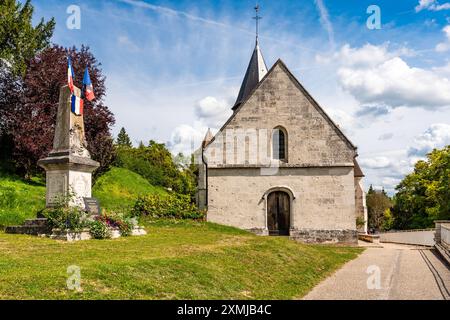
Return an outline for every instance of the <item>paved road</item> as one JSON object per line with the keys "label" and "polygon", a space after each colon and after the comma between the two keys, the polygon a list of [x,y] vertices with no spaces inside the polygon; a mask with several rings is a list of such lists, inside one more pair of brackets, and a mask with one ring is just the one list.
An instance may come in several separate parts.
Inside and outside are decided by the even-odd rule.
{"label": "paved road", "polygon": [[450,300],[450,269],[433,250],[410,246],[391,244],[382,244],[378,245],[371,245],[356,259],[346,264],[333,275],[326,279],[302,299],[317,299],[370,300],[374,299],[395,300]]}

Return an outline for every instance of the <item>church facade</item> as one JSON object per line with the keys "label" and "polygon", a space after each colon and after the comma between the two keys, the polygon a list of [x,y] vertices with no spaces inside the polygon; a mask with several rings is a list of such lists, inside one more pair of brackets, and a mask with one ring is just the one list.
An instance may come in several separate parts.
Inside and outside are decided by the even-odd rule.
{"label": "church facade", "polygon": [[294,76],[280,59],[268,71],[257,41],[236,102],[232,108],[234,112],[214,137],[209,131],[203,142],[199,180],[198,206],[206,208],[208,221],[248,230],[261,235],[286,235],[303,242],[336,243],[356,243],[358,231],[366,232],[367,216],[365,205],[365,197],[361,181],[363,174],[356,161],[357,149]]}

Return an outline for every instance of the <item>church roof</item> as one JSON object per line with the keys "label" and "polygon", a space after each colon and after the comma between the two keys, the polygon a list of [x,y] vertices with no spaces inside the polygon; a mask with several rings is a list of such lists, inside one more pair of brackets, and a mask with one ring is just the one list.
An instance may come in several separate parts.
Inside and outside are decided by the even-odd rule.
{"label": "church roof", "polygon": [[363,177],[365,176],[360,167],[356,159],[354,159],[354,177]]}
{"label": "church roof", "polygon": [[235,112],[229,118],[223,125],[210,142],[214,141],[216,136],[221,133],[237,114],[242,107],[242,106],[259,87],[264,81],[273,71],[278,65],[284,70],[295,85],[305,96],[316,109],[324,118],[334,129],[337,134],[343,139],[350,148],[356,151],[358,149],[328,115],[323,109],[309,93],[300,83],[287,67],[284,62],[280,58],[276,62],[263,78],[249,93],[247,97],[240,102],[239,105],[235,105],[233,108]]}
{"label": "church roof", "polygon": [[206,147],[213,138],[213,136],[209,127],[208,130],[203,140],[202,144],[203,148]]}
{"label": "church roof", "polygon": [[234,110],[244,101],[245,101],[257,86],[264,76],[267,74],[268,70],[260,49],[259,44],[257,38],[254,50],[249,63],[236,101],[232,109]]}

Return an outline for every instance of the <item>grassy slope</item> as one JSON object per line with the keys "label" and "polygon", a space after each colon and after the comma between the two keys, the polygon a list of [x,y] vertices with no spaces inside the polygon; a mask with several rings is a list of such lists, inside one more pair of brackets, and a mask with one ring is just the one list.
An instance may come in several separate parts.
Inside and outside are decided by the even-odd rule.
{"label": "grassy slope", "polygon": [[27,218],[35,217],[37,212],[45,207],[45,182],[37,180],[26,182],[21,180],[16,177],[4,175],[0,171],[0,227],[2,226],[20,224]]}
{"label": "grassy slope", "polygon": [[[30,182],[26,182],[16,177],[8,176],[0,174],[0,226],[15,225],[22,224],[25,219],[35,218],[38,211],[45,208],[45,182],[37,180]],[[113,168],[101,177],[100,177],[93,188],[93,196],[99,199],[101,207],[112,210],[119,210],[131,207],[139,194],[162,194],[166,193],[165,189],[151,185],[150,183],[139,175],[126,169],[120,168]]]}
{"label": "grassy slope", "polygon": [[[248,299],[289,299],[303,296],[317,283],[347,261],[356,257],[361,250],[357,248],[305,245],[279,237],[259,237],[236,229],[208,223],[182,222],[166,222],[146,223],[149,234],[145,236],[124,238],[113,240],[96,240],[74,243],[64,243],[53,240],[28,236],[8,235],[0,232],[0,299],[22,299],[26,298],[49,299]],[[67,267],[71,265],[81,266],[81,293],[66,289]]]}
{"label": "grassy slope", "polygon": [[130,208],[134,203],[138,195],[149,194],[165,194],[166,192],[164,188],[151,185],[150,183],[139,175],[133,172],[123,168],[112,168],[112,169],[99,178],[93,188],[93,196],[99,199],[101,207],[113,210],[119,210],[123,208]]}

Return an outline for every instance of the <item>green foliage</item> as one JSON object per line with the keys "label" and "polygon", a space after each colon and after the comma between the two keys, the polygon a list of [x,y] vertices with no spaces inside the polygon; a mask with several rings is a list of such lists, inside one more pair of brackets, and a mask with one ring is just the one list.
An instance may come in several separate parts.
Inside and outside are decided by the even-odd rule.
{"label": "green foliage", "polygon": [[382,229],[383,231],[387,231],[392,229],[394,224],[394,220],[390,208],[389,208],[385,210],[383,220]]}
{"label": "green foliage", "polygon": [[356,220],[356,226],[359,228],[363,227],[365,225],[365,221],[363,217],[357,217]]}
{"label": "green foliage", "polygon": [[14,74],[24,74],[26,69],[26,63],[40,51],[48,46],[54,29],[55,23],[53,18],[46,23],[42,18],[37,26],[33,28],[32,19],[34,9],[30,0],[27,0],[25,3],[14,0],[2,0],[0,3],[0,59],[4,59],[12,66]]}
{"label": "green foliage", "polygon": [[133,145],[129,136],[125,130],[126,129],[122,127],[119,133],[116,141],[116,145],[119,147],[132,148]]}
{"label": "green foliage", "polygon": [[148,181],[138,174],[129,170],[122,168],[112,167],[111,169],[99,178],[98,178],[93,187],[93,196],[99,200],[101,207],[110,210],[115,211],[130,212],[139,195],[153,194],[164,195],[168,193],[164,188],[151,185]]}
{"label": "green foliage", "polygon": [[90,223],[89,227],[91,236],[95,239],[106,239],[111,238],[111,231],[107,223],[101,220],[95,220]]}
{"label": "green foliage", "polygon": [[372,186],[370,186],[369,190],[366,196],[366,201],[368,213],[368,225],[369,229],[381,230],[384,222],[384,215],[386,210],[392,207],[392,202],[391,200],[384,190],[379,191],[373,190]]}
{"label": "green foliage", "polygon": [[128,214],[119,213],[111,211],[104,210],[100,216],[96,218],[97,221],[101,221],[111,228],[118,228],[122,236],[128,236],[132,234],[133,227],[137,225],[137,219],[132,217]]}
{"label": "green foliage", "polygon": [[56,228],[62,230],[70,230],[75,232],[79,232],[84,229],[89,227],[92,220],[89,214],[77,207],[72,207],[68,205],[72,196],[68,196],[66,197],[62,197],[58,200],[56,205],[52,208],[48,208],[42,211],[41,214],[48,219],[49,224],[52,228]]}
{"label": "green foliage", "polygon": [[176,163],[169,150],[162,144],[151,141],[147,147],[141,142],[138,148],[120,147],[117,148],[117,155],[115,165],[132,171],[137,173],[149,181],[153,185],[162,186],[171,189],[176,192],[188,195],[193,199],[196,191],[196,183],[194,175],[191,168],[184,165],[183,157],[179,155],[176,159],[181,161]]}
{"label": "green foliage", "polygon": [[80,209],[76,207],[64,207],[60,206],[52,209],[47,209],[42,212],[43,216],[47,218],[49,223],[52,228],[56,228],[62,230],[70,230],[75,232],[79,232],[86,228],[88,228],[90,223],[89,218],[87,213]]}
{"label": "green foliage", "polygon": [[30,181],[21,180],[21,179],[15,176],[5,175],[0,172],[0,227],[5,226],[22,224],[27,219],[36,217],[37,212],[45,208],[45,185],[40,179],[35,178]]}
{"label": "green foliage", "polygon": [[138,217],[141,216],[148,216],[152,218],[165,218],[188,219],[203,220],[205,217],[205,213],[201,211],[190,201],[190,197],[186,195],[174,194],[169,194],[165,196],[150,195],[139,197],[133,209],[133,215]]}
{"label": "green foliage", "polygon": [[440,150],[435,149],[427,155],[427,161],[417,161],[413,172],[405,177],[397,187],[397,193],[394,199],[395,203],[392,212],[394,220],[394,228],[399,229],[405,229],[426,228],[434,226],[433,220],[441,220],[450,219],[450,145]]}

